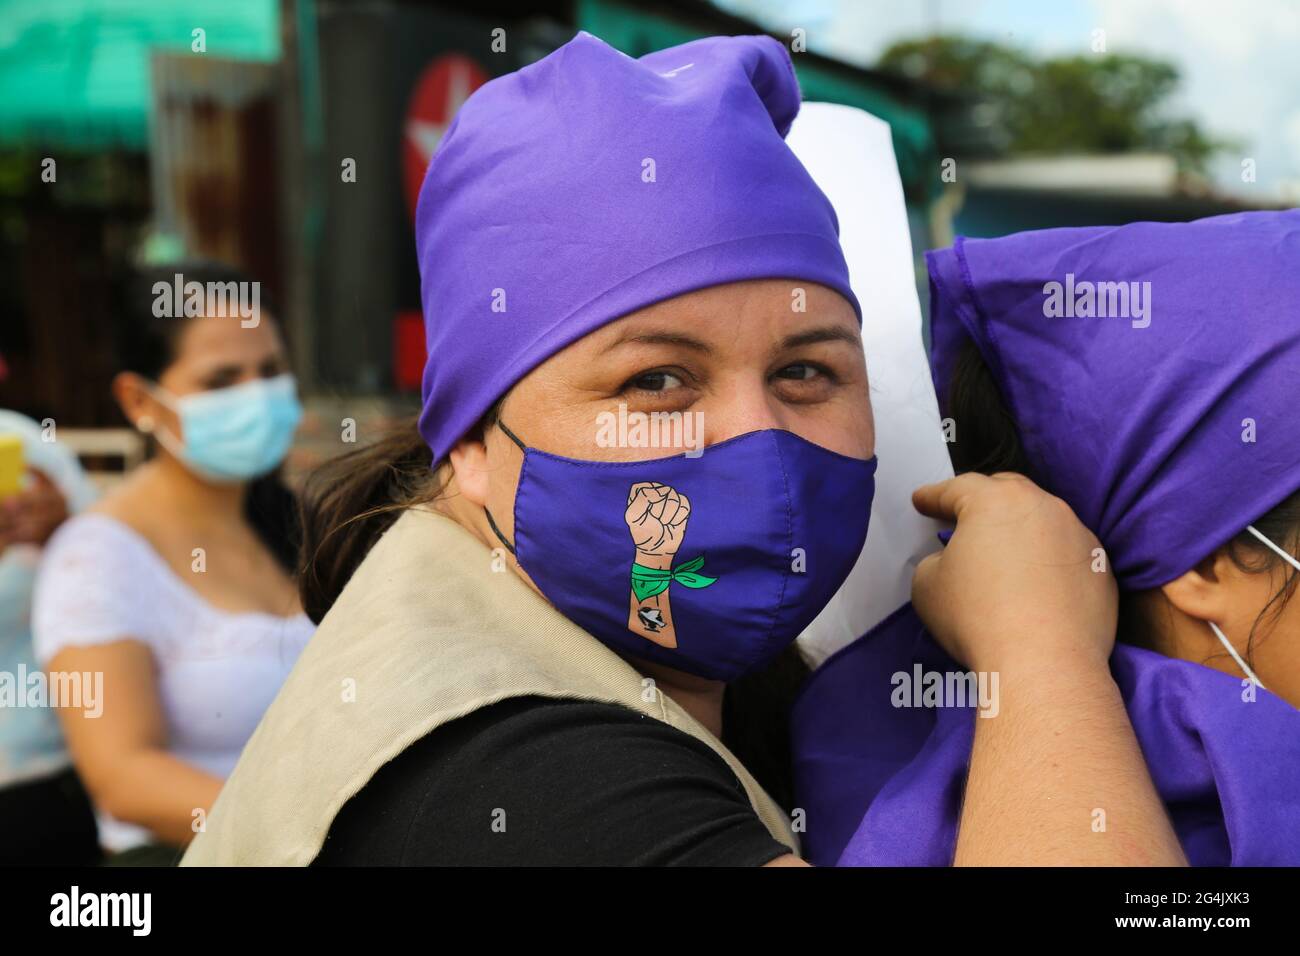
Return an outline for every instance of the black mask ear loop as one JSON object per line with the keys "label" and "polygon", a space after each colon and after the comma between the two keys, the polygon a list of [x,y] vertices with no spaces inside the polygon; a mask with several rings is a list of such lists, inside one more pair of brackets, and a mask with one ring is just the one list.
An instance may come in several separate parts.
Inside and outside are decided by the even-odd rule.
{"label": "black mask ear loop", "polygon": [[[488,509],[484,505],[484,510],[491,529],[501,542],[513,556],[516,552],[515,547],[508,541],[499,529]],[[526,455],[527,447],[499,418],[496,424]]]}

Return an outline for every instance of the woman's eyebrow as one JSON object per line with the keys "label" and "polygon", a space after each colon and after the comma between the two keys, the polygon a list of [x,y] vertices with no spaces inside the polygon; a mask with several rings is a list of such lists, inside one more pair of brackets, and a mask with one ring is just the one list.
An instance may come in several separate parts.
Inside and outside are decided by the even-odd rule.
{"label": "woman's eyebrow", "polygon": [[[214,365],[213,367],[199,371],[197,377],[203,380],[228,377],[237,376],[243,371],[244,366],[240,364],[226,363],[227,364]],[[262,363],[258,362],[258,368]]]}
{"label": "woman's eyebrow", "polygon": [[823,342],[842,341],[856,347],[861,347],[861,338],[857,333],[839,326],[826,326],[790,335],[782,341],[780,348],[782,350]]}
{"label": "woman's eyebrow", "polygon": [[702,354],[711,354],[714,350],[709,344],[685,334],[673,332],[661,332],[650,331],[638,334],[623,336],[606,347],[603,351],[607,352],[618,346],[626,344],[676,345],[691,349]]}
{"label": "woman's eyebrow", "polygon": [[[622,336],[605,348],[604,353],[624,344],[674,345],[685,347],[706,355],[714,352],[713,347],[701,340],[679,332],[659,331],[647,331],[641,333]],[[840,326],[826,326],[786,336],[776,351],[781,351],[822,342],[841,341],[859,348],[862,342],[859,335]]]}

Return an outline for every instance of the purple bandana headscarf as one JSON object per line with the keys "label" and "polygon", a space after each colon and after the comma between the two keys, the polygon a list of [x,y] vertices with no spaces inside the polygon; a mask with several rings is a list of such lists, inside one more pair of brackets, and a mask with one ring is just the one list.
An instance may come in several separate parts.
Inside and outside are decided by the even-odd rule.
{"label": "purple bandana headscarf", "polygon": [[952,248],[930,252],[933,365],[941,403],[961,342],[972,336],[1002,390],[1040,484],[1066,501],[1104,544],[1120,584],[1133,590],[1157,587],[1180,575],[1300,488],[1300,417],[1294,408],[1300,373],[1300,210],[1227,215],[1188,223],[1136,223],[1119,227],[1062,228],[987,240],[959,238]]}
{"label": "purple bandana headscarf", "polygon": [[428,351],[420,428],[437,461],[528,371],[567,345],[621,316],[676,295],[723,283],[762,278],[790,278],[823,284],[842,294],[862,317],[839,245],[836,213],[783,140],[801,104],[790,55],[776,39],[760,36],[707,38],[633,59],[584,32],[539,62],[485,84],[463,105],[434,156],[422,188],[415,221]]}
{"label": "purple bandana headscarf", "polygon": [[[1247,213],[1182,224],[1141,223],[1115,228],[1056,229],[991,240],[959,240],[953,248],[930,253],[934,370],[941,399],[963,340],[973,338],[1006,398],[1039,482],[1066,500],[1104,543],[1120,583],[1128,590],[1156,587],[1182,574],[1300,487],[1300,418],[1293,412],[1300,371],[1300,211]],[[806,851],[813,863],[852,865],[945,865],[951,862],[976,717],[969,707],[896,707],[891,699],[897,674],[960,672],[907,606],[821,666],[795,706],[793,733],[797,802],[807,813]],[[1300,865],[1300,711],[1265,690],[1246,703],[1241,679],[1199,665],[1119,644],[1110,664],[1156,786],[1192,865]]]}

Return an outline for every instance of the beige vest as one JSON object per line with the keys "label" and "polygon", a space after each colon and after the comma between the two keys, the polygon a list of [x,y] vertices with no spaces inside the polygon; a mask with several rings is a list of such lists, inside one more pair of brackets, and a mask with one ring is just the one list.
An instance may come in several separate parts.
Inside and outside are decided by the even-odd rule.
{"label": "beige vest", "polygon": [[306,865],[315,858],[338,811],[383,765],[438,726],[504,699],[528,695],[589,700],[621,705],[660,720],[708,744],[731,767],[772,836],[797,852],[798,844],[784,813],[718,739],[608,648],[559,613],[508,569],[493,570],[494,556],[479,540],[450,520],[423,509],[404,513],[368,554],[302,654],[248,743],[181,865]]}

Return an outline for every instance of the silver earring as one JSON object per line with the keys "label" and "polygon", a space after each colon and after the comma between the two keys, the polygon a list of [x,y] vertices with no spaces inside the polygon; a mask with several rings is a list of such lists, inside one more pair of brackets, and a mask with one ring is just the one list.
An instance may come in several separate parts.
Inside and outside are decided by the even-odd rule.
{"label": "silver earring", "polygon": [[141,432],[145,434],[150,434],[154,428],[154,421],[151,415],[141,415],[136,421],[136,428]]}

